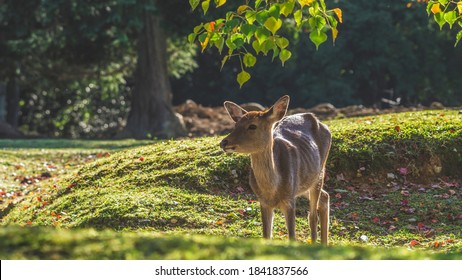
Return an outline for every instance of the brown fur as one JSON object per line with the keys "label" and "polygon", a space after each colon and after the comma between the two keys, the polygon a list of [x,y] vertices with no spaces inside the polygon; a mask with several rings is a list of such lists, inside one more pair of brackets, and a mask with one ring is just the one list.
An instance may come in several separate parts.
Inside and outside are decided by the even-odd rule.
{"label": "brown fur", "polygon": [[250,154],[251,160],[250,185],[261,205],[264,238],[271,238],[272,234],[273,218],[275,207],[281,209],[285,217],[290,239],[295,239],[295,202],[297,196],[306,196],[310,202],[310,212],[309,216],[312,242],[317,240],[317,224],[319,211],[321,226],[321,242],[326,245],[328,241],[329,213],[329,195],[322,189],[325,171],[325,167],[331,143],[331,135],[327,126],[319,122],[313,114],[301,114],[285,117],[289,100],[289,96],[284,96],[269,109],[261,112],[248,112],[232,102],[225,102],[225,108],[236,123],[235,129],[219,144],[227,152],[236,152]]}

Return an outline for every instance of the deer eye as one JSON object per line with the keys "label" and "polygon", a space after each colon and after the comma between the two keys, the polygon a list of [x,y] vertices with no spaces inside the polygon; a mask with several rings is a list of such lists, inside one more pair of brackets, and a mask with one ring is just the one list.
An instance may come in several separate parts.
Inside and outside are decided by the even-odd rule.
{"label": "deer eye", "polygon": [[257,126],[253,124],[249,125],[248,129],[250,130],[254,130],[257,129]]}

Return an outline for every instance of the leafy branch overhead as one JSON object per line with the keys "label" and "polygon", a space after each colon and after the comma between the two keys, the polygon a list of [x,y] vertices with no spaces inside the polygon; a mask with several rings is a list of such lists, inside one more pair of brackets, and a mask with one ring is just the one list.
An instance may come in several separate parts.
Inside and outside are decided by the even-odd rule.
{"label": "leafy branch overhead", "polygon": [[[188,37],[189,42],[199,41],[202,51],[215,47],[221,54],[226,45],[227,51],[222,58],[222,67],[231,57],[238,57],[241,65],[241,71],[237,76],[237,81],[241,86],[251,78],[246,69],[254,66],[257,61],[257,55],[262,54],[266,56],[272,52],[272,59],[278,58],[283,65],[293,55],[288,48],[290,40],[281,35],[282,26],[294,28],[298,31],[308,33],[311,41],[318,47],[327,40],[327,34],[330,30],[334,43],[338,33],[337,24],[342,22],[342,11],[338,8],[328,10],[324,0],[246,0],[234,11],[228,11],[225,17],[198,25]],[[188,0],[193,10],[200,6],[206,15],[212,2],[218,8],[226,4],[227,0]]]}
{"label": "leafy branch overhead", "polygon": [[[438,1],[428,1],[427,7],[427,11],[428,15],[433,14],[434,19],[442,29],[445,24],[447,23],[451,29],[456,22],[462,28],[462,0],[455,1],[447,0],[440,0]],[[462,38],[462,29],[456,34],[456,38],[455,47]]]}

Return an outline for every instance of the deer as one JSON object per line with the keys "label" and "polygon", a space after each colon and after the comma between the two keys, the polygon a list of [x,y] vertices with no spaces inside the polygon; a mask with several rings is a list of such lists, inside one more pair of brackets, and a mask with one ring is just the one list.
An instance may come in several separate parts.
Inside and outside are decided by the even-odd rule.
{"label": "deer", "polygon": [[327,245],[328,241],[329,221],[329,194],[323,189],[326,164],[331,144],[331,134],[328,126],[322,123],[311,113],[302,113],[286,116],[290,99],[287,94],[275,102],[271,108],[263,111],[247,111],[238,105],[230,101],[225,101],[224,106],[229,115],[235,123],[234,130],[220,142],[221,149],[227,153],[242,153],[250,155],[251,165],[249,179],[250,186],[260,204],[263,235],[267,240],[272,238],[273,219],[275,209],[280,209],[285,219],[289,240],[295,240],[296,197],[305,196],[309,202],[309,221],[312,245],[316,242],[318,235],[317,230],[319,213],[321,236],[321,243]]}

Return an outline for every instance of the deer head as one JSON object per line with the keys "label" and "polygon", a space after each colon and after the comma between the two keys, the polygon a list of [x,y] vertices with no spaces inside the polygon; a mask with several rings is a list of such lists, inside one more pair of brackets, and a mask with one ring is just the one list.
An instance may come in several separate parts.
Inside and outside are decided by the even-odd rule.
{"label": "deer head", "polygon": [[273,143],[272,133],[274,124],[283,118],[286,114],[290,98],[287,95],[282,97],[269,109],[265,111],[254,111],[248,112],[235,103],[228,101],[224,102],[224,106],[231,118],[236,122],[234,130],[225,138],[221,141],[220,146],[224,151],[230,153],[234,152],[251,154],[256,153],[271,146]]}

